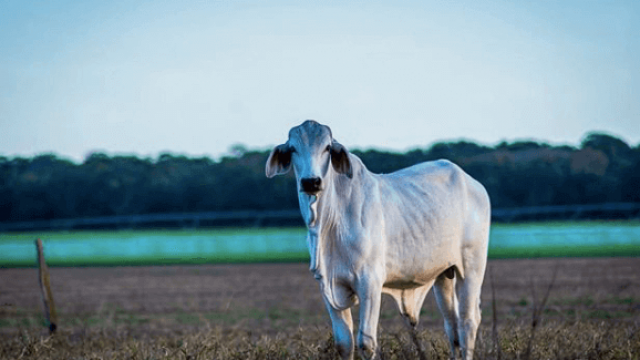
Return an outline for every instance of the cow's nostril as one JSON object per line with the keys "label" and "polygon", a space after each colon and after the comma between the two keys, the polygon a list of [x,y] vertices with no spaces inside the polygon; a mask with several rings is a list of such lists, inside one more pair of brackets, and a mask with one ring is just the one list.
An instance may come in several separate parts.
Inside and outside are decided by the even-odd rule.
{"label": "cow's nostril", "polygon": [[321,178],[317,177],[312,177],[314,178],[307,178],[301,179],[301,187],[303,191],[310,194],[314,194],[319,192],[322,188],[322,182]]}

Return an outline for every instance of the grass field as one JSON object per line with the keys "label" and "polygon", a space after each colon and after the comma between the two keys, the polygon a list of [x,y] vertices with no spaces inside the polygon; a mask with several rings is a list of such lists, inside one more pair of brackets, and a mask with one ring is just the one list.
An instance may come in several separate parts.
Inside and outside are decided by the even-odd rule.
{"label": "grass field", "polygon": [[111,266],[189,264],[223,263],[278,262],[305,261],[308,257],[305,240],[306,231],[301,228],[232,228],[228,229],[141,230],[57,232],[0,234],[0,267],[18,267],[35,265],[34,239],[41,238],[44,242],[47,261],[50,266]]}
{"label": "grass field", "polygon": [[[308,260],[305,238],[305,228],[243,228],[236,229],[141,230],[22,233],[0,234],[0,267],[13,267],[36,266],[34,239],[41,238],[45,245],[45,253],[50,266],[97,266],[150,265],[267,262],[299,262]],[[612,222],[592,221],[583,222],[530,223],[526,224],[496,224],[492,226],[489,254],[489,258],[512,258],[596,256],[640,256],[640,221],[618,221]]]}
{"label": "grass field", "polygon": [[[305,263],[281,263],[277,264],[245,264],[133,267],[51,268],[51,281],[59,318],[59,331],[52,337],[48,336],[41,313],[42,307],[36,270],[31,268],[0,269],[0,359],[320,359],[335,358],[329,320],[321,301],[317,283],[309,273]],[[490,260],[482,296],[483,321],[476,356],[480,359],[639,359],[640,352],[640,260],[632,257],[610,258],[559,258]],[[416,345],[412,340],[390,298],[383,297],[379,337],[382,359],[417,359],[422,355],[431,359],[448,359],[448,348],[440,315],[430,294],[423,307]],[[532,318],[536,308],[541,310],[537,325],[532,328]],[[548,289],[551,293],[543,308],[541,300]]]}

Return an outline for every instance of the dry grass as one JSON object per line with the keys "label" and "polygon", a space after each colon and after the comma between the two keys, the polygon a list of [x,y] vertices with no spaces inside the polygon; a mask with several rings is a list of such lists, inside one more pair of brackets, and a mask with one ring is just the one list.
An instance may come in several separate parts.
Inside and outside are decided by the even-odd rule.
{"label": "dry grass", "polygon": [[[321,303],[316,283],[307,272],[305,264],[270,265],[60,269],[51,269],[51,281],[59,313],[60,331],[50,337],[42,319],[36,269],[0,269],[0,359],[336,359],[328,318]],[[477,359],[640,359],[640,260],[633,258],[611,259],[505,260],[490,262],[483,295],[483,322],[476,351]],[[381,359],[449,359],[449,351],[440,316],[431,295],[423,308],[420,330],[413,336],[403,325],[390,299],[384,297],[379,337]]]}
{"label": "dry grass", "polygon": [[[217,327],[208,329],[153,336],[141,336],[124,329],[113,330],[96,328],[76,330],[63,330],[51,337],[38,331],[23,331],[18,335],[3,339],[0,355],[3,359],[234,359],[332,359],[337,357],[333,347],[329,328],[312,328],[284,331],[272,336],[245,330],[234,330]],[[549,323],[540,328],[531,349],[530,357],[534,359],[638,359],[640,352],[640,336],[638,324],[613,324],[602,322]],[[486,341],[480,341],[476,353],[477,359],[522,359],[527,352],[530,330],[528,324],[510,325],[500,329],[500,356],[492,341],[490,328],[483,327],[480,337]],[[407,332],[381,332],[380,341],[380,359],[417,359],[421,356]],[[419,331],[417,337],[426,359],[449,359],[449,349],[443,332]]]}

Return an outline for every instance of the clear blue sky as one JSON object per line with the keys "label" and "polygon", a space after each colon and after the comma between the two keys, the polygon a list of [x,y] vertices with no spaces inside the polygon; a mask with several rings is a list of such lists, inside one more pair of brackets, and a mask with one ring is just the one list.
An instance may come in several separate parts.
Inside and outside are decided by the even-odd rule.
{"label": "clear blue sky", "polygon": [[79,161],[93,151],[156,157],[161,151],[217,158],[235,144],[262,149],[285,141],[289,128],[309,118],[331,125],[335,137],[349,147],[402,150],[428,146],[436,141],[466,139],[489,145],[505,140],[533,139],[576,146],[588,131],[606,131],[636,146],[640,140],[640,1],[399,1],[389,2],[293,1],[57,1],[1,0],[0,5],[0,156],[28,156],[49,151]]}

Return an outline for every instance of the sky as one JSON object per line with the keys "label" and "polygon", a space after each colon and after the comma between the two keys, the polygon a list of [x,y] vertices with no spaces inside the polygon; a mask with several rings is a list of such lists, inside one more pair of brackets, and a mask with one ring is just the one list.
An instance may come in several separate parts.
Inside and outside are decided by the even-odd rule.
{"label": "sky", "polygon": [[48,152],[80,162],[93,152],[156,158],[161,152],[219,158],[237,144],[262,151],[287,140],[288,129],[310,118],[330,126],[336,139],[350,148],[404,151],[415,148],[426,148],[438,141],[468,140],[487,145],[528,139],[556,144],[578,145],[589,131],[603,131],[634,145],[640,143],[640,1],[545,0],[533,1],[246,1],[219,0],[201,1],[62,1],[0,0],[0,156],[32,156]]}

